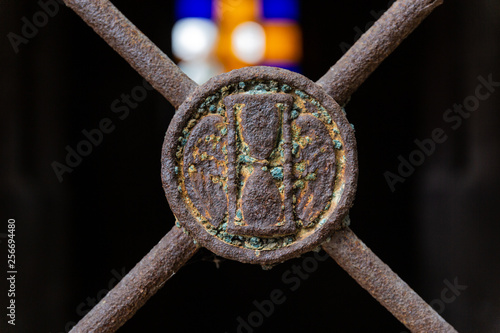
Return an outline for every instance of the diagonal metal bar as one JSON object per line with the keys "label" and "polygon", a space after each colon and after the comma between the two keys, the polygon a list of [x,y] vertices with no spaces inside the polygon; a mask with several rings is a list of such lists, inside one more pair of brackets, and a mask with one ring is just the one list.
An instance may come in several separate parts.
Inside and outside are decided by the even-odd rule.
{"label": "diagonal metal bar", "polygon": [[341,105],[345,105],[351,96],[369,76],[425,18],[438,6],[442,4],[443,0],[397,0],[388,10],[350,49],[317,83],[325,89],[327,93],[331,96]]}
{"label": "diagonal metal bar", "polygon": [[198,248],[191,237],[185,234],[180,228],[174,227],[113,289],[72,329],[69,333],[82,333],[95,332],[104,333],[115,332],[143,306],[149,298],[153,296],[165,283],[172,276],[197,252]]}
{"label": "diagonal metal bar", "polygon": [[396,274],[371,251],[350,229],[346,229],[335,233],[329,242],[323,244],[323,249],[353,278],[413,333],[458,333],[455,329],[449,324]]}
{"label": "diagonal metal bar", "polygon": [[63,0],[71,8],[91,27],[141,75],[158,91],[177,109],[198,85],[186,75],[149,39],[134,25],[111,3],[107,0]]}

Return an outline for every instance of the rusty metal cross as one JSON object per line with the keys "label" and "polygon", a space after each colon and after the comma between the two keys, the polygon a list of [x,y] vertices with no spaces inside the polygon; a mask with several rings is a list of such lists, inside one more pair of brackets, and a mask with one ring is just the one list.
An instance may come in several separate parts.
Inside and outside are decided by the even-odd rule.
{"label": "rusty metal cross", "polygon": [[357,160],[354,133],[341,109],[357,89],[378,66],[442,1],[438,0],[398,0],[387,11],[321,79],[315,83],[298,74],[270,67],[250,67],[218,76],[200,87],[189,78],[115,7],[107,0],[63,0],[90,26],[178,110],[167,132],[162,155],[162,181],[169,203],[179,222],[70,332],[115,332],[152,296],[203,246],[219,255],[244,262],[272,265],[300,255],[320,246],[365,289],[412,332],[457,332],[365,245],[348,227],[348,213],[355,194],[357,175]]}

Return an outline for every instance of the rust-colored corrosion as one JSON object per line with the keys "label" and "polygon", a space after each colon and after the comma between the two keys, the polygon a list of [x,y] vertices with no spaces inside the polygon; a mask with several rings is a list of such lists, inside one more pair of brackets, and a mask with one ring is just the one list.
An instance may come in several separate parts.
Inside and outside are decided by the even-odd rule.
{"label": "rust-colored corrosion", "polygon": [[[296,178],[301,179],[310,179],[308,186],[303,187],[299,186],[295,188],[296,206],[296,212],[297,216],[302,222],[305,227],[309,227],[319,215],[321,211],[328,203],[332,195],[335,184],[336,173],[335,148],[334,144],[326,127],[315,117],[310,114],[305,114],[299,116],[295,122],[296,127],[300,129],[300,134],[302,138],[306,138],[307,145],[303,147],[298,145],[296,154],[294,154],[294,165],[303,165],[303,168],[294,168]],[[309,200],[309,198],[314,198],[314,200]]]}
{"label": "rust-colored corrosion", "polygon": [[171,277],[194,255],[198,249],[191,237],[187,236],[181,229],[174,227],[102,300],[69,332],[74,333],[84,333],[93,332],[106,333],[115,332],[143,306],[149,298],[153,296],[163,285]]}
{"label": "rust-colored corrosion", "polygon": [[162,179],[165,192],[171,208],[179,222],[200,245],[223,257],[247,263],[270,265],[282,262],[317,248],[335,231],[344,227],[344,219],[353,203],[357,182],[357,156],[354,130],[339,105],[315,83],[301,75],[283,69],[268,67],[248,67],[217,76],[200,86],[180,108],[172,120],[165,137],[162,156]]}
{"label": "rust-colored corrosion", "polygon": [[[354,132],[340,108],[377,67],[442,1],[438,0],[398,0],[317,84],[287,71],[260,67],[240,70],[216,77],[200,88],[107,0],[63,0],[81,17],[113,48],[176,108],[181,108],[169,127],[162,154],[162,180],[169,202],[181,225],[187,229],[200,244],[223,256],[244,262],[272,264],[297,256],[314,248],[332,236],[322,247],[364,288],[414,333],[456,333],[455,329],[445,321],[347,228],[344,219],[354,200],[358,170]],[[151,251],[113,290],[73,328],[71,332],[116,332],[198,249],[192,238],[178,228],[174,228]],[[225,184],[236,179],[236,173],[244,180],[234,187],[232,196],[242,203],[239,210],[228,208]],[[264,88],[269,96],[224,99],[230,89],[240,93],[259,95]],[[254,226],[236,236],[228,233],[228,214],[235,230],[250,221]],[[295,229],[286,227],[287,215],[298,217],[295,226],[302,229],[301,234],[289,235]],[[266,196],[258,196],[259,190],[276,186],[281,189]],[[254,110],[264,109],[265,117],[244,110],[257,100]],[[232,175],[228,175],[228,165],[236,163],[236,158],[243,159]],[[225,138],[231,125],[233,134],[240,131],[241,139]],[[228,105],[238,120],[228,120],[224,102]],[[232,153],[227,154],[228,145],[240,144]],[[283,154],[281,160],[271,157],[277,151]],[[273,101],[272,93],[281,95]],[[252,85],[253,91],[249,93],[247,85]],[[264,236],[283,237],[279,240]],[[195,216],[189,212],[197,209]]]}
{"label": "rust-colored corrosion", "polygon": [[185,74],[148,38],[134,25],[108,0],[63,0],[71,8],[91,27],[142,76],[177,109],[198,85]]}
{"label": "rust-colored corrosion", "polygon": [[413,333],[458,333],[455,329],[449,324],[396,274],[371,251],[350,229],[346,228],[335,233],[329,242],[323,243],[323,249],[353,278]]}
{"label": "rust-colored corrosion", "polygon": [[431,12],[444,1],[441,0],[398,0],[388,10],[350,49],[317,83],[342,106],[346,104],[351,96],[369,76]]}
{"label": "rust-colored corrosion", "polygon": [[[222,180],[225,174],[227,169],[224,164],[225,155],[224,151],[227,146],[227,137],[220,132],[225,128],[223,116],[218,115],[213,115],[203,118],[190,134],[185,146],[185,151],[191,151],[194,153],[184,155],[184,166],[183,171],[186,176],[185,181],[186,191],[194,204],[200,208],[200,212],[214,227],[218,227],[223,222],[227,209],[227,201]],[[208,136],[209,140],[205,140]]]}
{"label": "rust-colored corrosion", "polygon": [[[291,155],[291,142],[289,114],[293,105],[293,97],[288,94],[239,94],[226,97],[224,101],[226,106],[229,123],[228,135],[231,143],[228,148],[230,159],[229,171],[234,180],[229,186],[229,218],[228,231],[235,234],[263,237],[277,235],[282,236],[295,233],[296,228],[291,207],[292,203],[290,171]],[[239,161],[241,169],[248,169],[250,174],[242,187],[237,173]],[[283,170],[278,181],[283,181],[282,192],[278,188],[277,183],[271,172],[275,166]],[[273,152],[277,151],[281,140],[283,155],[280,154],[279,164],[272,164]],[[241,199],[238,206],[238,194],[241,190]],[[239,208],[241,216],[238,221],[237,213]],[[280,139],[281,130],[283,135]]]}

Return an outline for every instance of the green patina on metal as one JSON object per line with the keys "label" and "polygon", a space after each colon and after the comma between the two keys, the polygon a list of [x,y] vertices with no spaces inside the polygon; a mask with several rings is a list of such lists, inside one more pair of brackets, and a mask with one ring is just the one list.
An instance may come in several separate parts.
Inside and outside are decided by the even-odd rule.
{"label": "green patina on metal", "polygon": [[[336,149],[341,153],[342,147],[339,130],[333,122],[331,116],[318,101],[305,92],[285,84],[281,84],[275,81],[267,81],[251,80],[229,85],[221,89],[215,94],[206,98],[188,122],[179,139],[176,154],[178,164],[175,173],[180,184],[179,191],[185,193],[184,198],[187,204],[191,206],[194,216],[205,228],[208,233],[226,243],[236,246],[257,251],[275,250],[287,246],[295,241],[299,235],[264,237],[238,235],[227,233],[228,215],[226,212],[223,223],[216,227],[209,223],[197,210],[186,194],[182,164],[182,159],[186,143],[192,130],[203,117],[210,115],[221,115],[225,122],[218,127],[221,136],[213,135],[204,137],[207,143],[212,143],[214,148],[228,135],[228,124],[227,111],[224,101],[225,97],[235,94],[291,94],[295,99],[289,116],[291,123],[292,144],[290,148],[293,158],[300,158],[300,151],[305,148],[313,140],[309,137],[300,135],[301,130],[294,122],[303,114],[310,114],[325,124],[329,124],[332,138]],[[271,154],[266,165],[260,166],[263,171],[269,171],[276,182],[280,194],[284,195],[285,187],[283,182],[284,176],[285,143],[283,139],[283,134],[279,133],[277,146]],[[236,166],[237,172],[249,175],[254,171],[255,162],[263,163],[250,156],[248,145],[238,137],[236,139],[237,151],[243,152],[237,157]],[[317,172],[305,173],[308,161],[293,162],[292,168],[295,179],[292,185],[294,189],[304,189],[309,182],[317,180]],[[340,194],[337,190],[332,196],[332,200],[324,208],[312,224],[308,225],[307,230],[322,225],[328,221],[325,217]],[[209,177],[213,182],[221,184],[225,193],[228,193],[228,177],[227,173],[219,177]],[[235,223],[244,225],[244,214],[238,209],[235,218]],[[225,164],[228,160],[228,150],[225,142],[220,149],[225,157]],[[200,156],[201,160],[208,160],[214,158],[203,152]],[[305,106],[307,102],[314,106],[315,112],[310,112]],[[235,109],[236,124],[239,125],[239,114],[241,110]],[[245,179],[241,179],[238,196],[241,197],[241,189],[245,184]],[[293,194],[292,201],[294,211],[298,200]],[[189,173],[197,171],[193,165],[188,168]],[[300,228],[304,228],[301,221],[297,219],[296,223]],[[277,104],[282,113],[285,106]],[[286,209],[283,204],[282,210]]]}
{"label": "green patina on metal", "polygon": [[335,146],[334,145],[335,149],[339,150],[342,149],[342,144],[339,140],[335,140],[333,141]]}
{"label": "green patina on metal", "polygon": [[283,168],[281,167],[276,167],[271,170],[271,175],[272,175],[274,179],[281,181],[282,181],[284,176],[283,175]]}

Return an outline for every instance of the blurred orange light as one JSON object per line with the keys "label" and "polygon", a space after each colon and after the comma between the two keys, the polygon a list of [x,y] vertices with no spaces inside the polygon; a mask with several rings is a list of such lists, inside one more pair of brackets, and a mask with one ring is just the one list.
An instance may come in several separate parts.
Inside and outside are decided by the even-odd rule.
{"label": "blurred orange light", "polygon": [[300,28],[295,22],[280,20],[266,20],[263,24],[266,35],[266,46],[265,59],[269,62],[273,62],[298,63],[302,57],[302,36]]}
{"label": "blurred orange light", "polygon": [[[222,70],[227,71],[253,65],[263,65],[276,66],[296,70],[302,58],[302,35],[298,17],[299,9],[297,0],[212,0],[211,19],[218,28],[218,36],[211,54],[192,60],[193,64],[185,64],[186,69],[192,69],[199,61],[203,60],[205,65],[217,65],[217,71]],[[201,12],[197,6],[193,6],[194,0],[189,0],[189,6],[185,3],[181,9],[188,13],[190,9],[195,13]],[[183,37],[183,41],[193,48],[199,46],[200,42],[191,38]],[[202,14],[206,16],[206,7]],[[205,34],[204,29],[199,35]]]}
{"label": "blurred orange light", "polygon": [[260,0],[218,0],[216,7],[216,14],[221,30],[232,30],[228,33],[231,33],[234,28],[243,22],[250,21],[257,21],[260,17]]}

